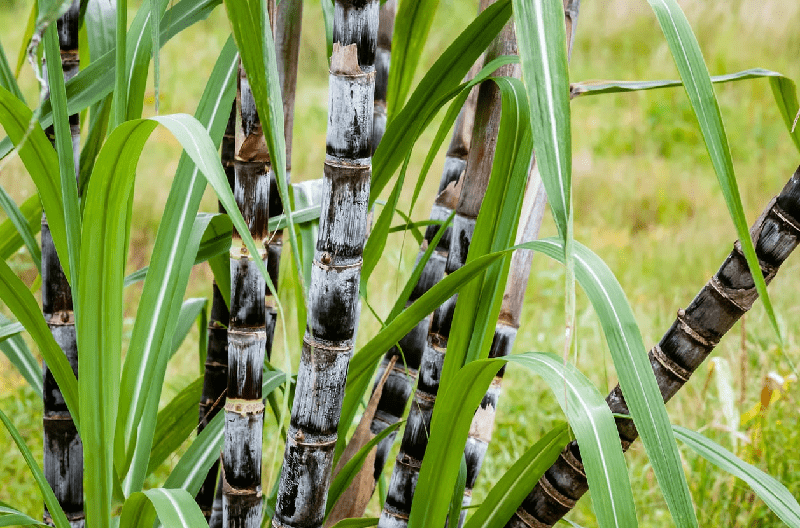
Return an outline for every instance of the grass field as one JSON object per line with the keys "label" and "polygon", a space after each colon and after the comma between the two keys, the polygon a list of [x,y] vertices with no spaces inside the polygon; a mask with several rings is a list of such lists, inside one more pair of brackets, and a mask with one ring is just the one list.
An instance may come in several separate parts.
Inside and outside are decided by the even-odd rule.
{"label": "grass field", "polygon": [[[685,307],[721,264],[736,237],[690,106],[682,88],[629,94],[583,97],[572,102],[575,238],[597,252],[615,273],[628,296],[647,346],[655,344],[673,321],[677,309]],[[748,423],[738,419],[761,401],[767,374],[790,375],[790,361],[800,365],[800,309],[795,296],[800,289],[800,256],[788,259],[770,290],[785,341],[782,349],[759,303],[716,348],[714,364],[707,362],[667,407],[673,422],[699,431],[781,480],[797,498],[800,494],[800,423],[798,382],[788,382],[788,390]],[[713,3],[694,0],[680,2],[695,31],[712,75],[759,67],[776,70],[800,82],[800,3],[775,0],[733,0]],[[606,79],[676,79],[677,73],[652,11],[644,0],[583,1],[571,66],[571,80]],[[775,106],[767,80],[756,80],[716,86],[746,212],[751,223],[796,169],[800,159]],[[478,504],[514,458],[563,416],[542,380],[513,367],[506,375],[495,431],[473,504]],[[327,71],[321,13],[316,1],[305,5],[292,174],[297,180],[321,177],[327,116]],[[229,30],[221,7],[212,16],[165,45],[161,57],[160,113],[193,112],[207,76]],[[688,449],[680,447],[701,526],[782,526],[743,483],[716,471]],[[146,265],[179,154],[176,140],[157,130],[138,169],[130,270]],[[563,270],[543,257],[535,258],[516,351],[561,351],[563,337]],[[578,294],[577,365],[604,393],[617,382],[600,326],[585,296]],[[10,416],[39,457],[41,441],[41,403],[4,357],[0,357],[0,408]],[[369,299],[379,314],[386,315],[410,271],[417,250],[413,238],[397,234],[390,238],[380,272],[373,273]],[[636,443],[627,458],[641,526],[671,526],[670,518],[640,444]],[[39,518],[42,508],[37,489],[15,449],[0,458],[0,498]],[[420,68],[424,70],[471,19],[475,8],[465,0],[442,0]],[[164,397],[170,397],[198,375],[195,330],[172,362]],[[19,204],[35,189],[17,159],[2,167],[2,184]],[[0,39],[11,61],[15,61],[24,24],[2,24]],[[444,158],[441,154],[412,217],[426,218]],[[267,475],[272,475],[282,449],[273,423],[265,430]],[[187,296],[210,296],[210,271],[195,269]],[[0,19],[25,21],[29,6],[19,0],[1,5]],[[568,518],[586,527],[595,525],[588,498]],[[380,325],[364,309],[358,340],[364,343]],[[20,79],[29,102],[37,97],[32,75],[27,65]],[[30,285],[35,276],[26,254],[13,258]],[[127,294],[126,309],[132,319],[139,291],[134,285]],[[409,174],[420,167],[426,149],[418,148]],[[217,210],[210,191],[205,197],[204,210]],[[556,233],[552,221],[546,217],[543,235]],[[408,210],[411,190],[398,208]],[[9,445],[9,436],[0,432],[0,444]],[[420,141],[425,146],[434,134],[431,130]],[[153,112],[152,91],[146,112]]]}

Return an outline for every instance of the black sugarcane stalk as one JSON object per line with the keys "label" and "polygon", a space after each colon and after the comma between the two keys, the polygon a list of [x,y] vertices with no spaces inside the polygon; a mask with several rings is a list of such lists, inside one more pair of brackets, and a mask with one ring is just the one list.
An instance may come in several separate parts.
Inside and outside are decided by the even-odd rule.
{"label": "black sugarcane stalk", "polygon": [[[489,354],[490,359],[510,355],[518,332],[524,299],[531,267],[533,251],[528,250],[520,250],[513,253],[508,279],[496,328]],[[503,368],[498,373],[482,401],[473,419],[464,452],[467,466],[467,478],[461,513],[458,526],[463,526],[466,518],[466,508],[471,504],[473,491],[492,435],[498,400],[502,389]],[[521,225],[517,237],[517,244],[537,239],[547,201],[547,196],[534,159],[531,165],[521,217]],[[580,0],[564,0],[566,31],[566,40],[569,58],[571,53],[579,9]]]}
{"label": "black sugarcane stalk", "polygon": [[[224,406],[224,395],[227,388],[228,374],[227,326],[230,319],[230,313],[216,282],[212,282],[212,306],[207,331],[208,339],[203,388],[199,409],[198,435]],[[222,523],[221,486],[219,486],[219,495],[215,492],[218,482],[219,460],[210,469],[196,497],[197,503],[209,523],[210,528],[220,528]],[[236,106],[234,101],[221,145],[221,161],[232,190],[236,179],[234,169]],[[218,212],[225,213],[222,205],[218,204]]]}
{"label": "black sugarcane stalk", "polygon": [[[688,380],[725,334],[752,306],[758,296],[748,266],[738,241],[720,268],[685,310],[679,310],[676,320],[649,354],[651,364],[664,401],[669,401]],[[578,445],[574,440],[568,445],[526,498],[507,525],[516,528],[538,528],[552,526],[568,512],[588,489]],[[769,284],[800,240],[800,167],[778,195],[770,202],[750,231],[764,278]],[[623,450],[627,450],[638,435],[633,420],[617,417],[616,422]],[[613,413],[628,415],[629,411],[618,384],[605,399]]]}
{"label": "black sugarcane stalk", "polygon": [[223,474],[223,524],[231,527],[260,528],[262,514],[261,473],[262,436],[264,405],[262,399],[263,364],[267,340],[265,295],[266,291],[265,281],[255,264],[255,258],[267,262],[267,250],[263,248],[268,239],[269,173],[269,158],[263,133],[245,71],[241,66],[236,100],[239,114],[235,135],[236,151],[234,160],[235,174],[234,196],[252,237],[261,245],[258,255],[252,255],[243,244],[240,234],[234,230],[230,261],[231,276],[230,317],[228,328],[228,384],[225,408],[225,443],[222,456]]}
{"label": "black sugarcane stalk", "polygon": [[[418,383],[410,409],[402,441],[390,482],[386,500],[379,522],[379,528],[404,528],[407,524],[419,471],[427,445],[432,412],[437,392],[457,297],[453,296],[434,311],[421,360]],[[493,83],[483,83],[479,87],[474,125],[459,198],[444,271],[451,273],[464,264],[475,223],[482,200],[488,186],[499,128],[501,108],[501,94]],[[486,54],[487,63],[500,55],[517,54],[513,24],[509,22],[490,46]],[[520,76],[518,64],[501,67],[494,73],[498,76]],[[481,10],[492,3],[481,1]]]}
{"label": "black sugarcane stalk", "polygon": [[358,321],[359,289],[363,250],[367,229],[367,206],[370,191],[374,86],[379,4],[377,0],[338,0],[334,6],[333,49],[330,67],[329,112],[320,221],[309,292],[309,309],[278,494],[276,513],[272,522],[274,527],[309,528],[322,527],[348,365],[353,351],[355,330]]}
{"label": "black sugarcane stalk", "polygon": [[[426,317],[395,346],[388,351],[378,370],[375,385],[381,379],[388,365],[395,365],[386,380],[375,415],[370,425],[371,434],[376,435],[402,418],[415,381],[427,340],[431,318]],[[460,191],[459,180],[464,172],[472,133],[477,95],[477,89],[473,89],[457,117],[451,141],[447,153],[438,192],[429,217],[433,220],[444,221],[449,217],[456,205]],[[442,279],[449,249],[452,227],[448,227],[424,267],[419,279],[410,296],[407,307]],[[373,477],[377,481],[384,469],[396,433],[392,433],[381,441],[377,446]],[[419,251],[418,258],[422,256],[438,232],[438,226],[429,226],[425,234],[425,240]],[[469,80],[480,69],[481,60],[470,71]]]}
{"label": "black sugarcane stalk", "polygon": [[[83,490],[83,444],[57,384],[45,362],[43,366],[44,383],[43,388],[43,425],[44,445],[43,466],[46,479],[73,528],[83,528],[85,521]],[[62,269],[52,238],[46,217],[43,213],[41,238],[42,250],[42,303],[44,316],[54,338],[64,352],[76,377],[78,374],[78,355],[71,289]],[[69,8],[57,22],[62,69],[65,80],[70,79],[79,72],[79,1],[74,0]],[[69,116],[75,173],[77,179],[80,142],[80,130],[79,113]],[[54,524],[45,506],[44,521],[48,524]],[[47,133],[51,141],[55,141],[54,129],[49,126]]]}
{"label": "black sugarcane stalk", "polygon": [[387,103],[386,99],[391,58],[391,49],[397,4],[397,0],[386,0],[380,7],[376,58],[375,63],[376,69],[374,99],[374,109],[372,143],[373,154],[377,148],[385,132],[387,116]]}

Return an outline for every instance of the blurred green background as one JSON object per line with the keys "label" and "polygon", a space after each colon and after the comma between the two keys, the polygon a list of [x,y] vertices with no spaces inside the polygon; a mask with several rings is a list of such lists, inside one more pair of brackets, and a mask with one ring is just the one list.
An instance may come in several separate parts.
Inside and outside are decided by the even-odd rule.
{"label": "blurred green background", "polygon": [[[671,324],[677,309],[686,306],[724,260],[736,237],[692,111],[682,88],[629,94],[582,97],[572,102],[575,237],[601,256],[618,277],[633,308],[647,347],[656,343]],[[699,431],[781,480],[795,496],[800,496],[798,383],[792,380],[789,360],[800,365],[799,321],[800,257],[788,259],[770,289],[785,340],[782,350],[759,303],[722,341],[712,357],[667,407],[673,422]],[[800,3],[775,0],[731,0],[724,2],[680,1],[697,36],[712,76],[757,67],[776,70],[800,82]],[[583,0],[569,75],[572,81],[604,79],[626,80],[677,79],[678,75],[655,18],[646,0]],[[752,222],[800,164],[800,156],[789,138],[766,79],[716,85],[748,221]],[[490,486],[517,457],[563,415],[543,382],[528,372],[512,367],[506,375],[495,432],[472,504],[479,504]],[[327,66],[321,10],[317,1],[305,5],[294,133],[293,178],[297,181],[321,177],[327,116]],[[206,19],[165,44],[161,54],[160,113],[193,112],[213,63],[230,31],[222,6]],[[701,526],[779,526],[783,525],[743,483],[720,473],[682,445],[681,451]],[[167,133],[157,128],[138,167],[130,272],[146,265],[179,155],[178,143]],[[535,257],[516,351],[560,351],[563,347],[563,270],[545,257]],[[0,406],[12,419],[40,458],[42,403],[6,360],[0,356]],[[617,382],[600,326],[585,296],[578,292],[577,366],[605,393]],[[413,237],[391,234],[379,271],[372,276],[368,299],[380,315],[386,316],[413,265],[417,250]],[[636,443],[627,458],[641,526],[671,526],[670,518],[641,445]],[[20,455],[12,448],[0,460],[0,498],[38,518],[42,511],[40,497]],[[475,15],[476,6],[463,0],[441,0],[417,78]],[[16,60],[31,2],[4,0],[0,6],[0,40],[11,62]],[[171,364],[162,403],[198,376],[196,328]],[[18,159],[2,166],[2,184],[19,204],[35,190]],[[282,451],[273,419],[265,431],[265,488],[271,484]],[[435,194],[444,156],[439,154],[412,218],[424,219]],[[187,297],[209,297],[211,272],[202,266],[194,270]],[[567,517],[584,526],[595,525],[588,497]],[[32,70],[26,64],[19,79],[29,103],[38,97]],[[358,336],[362,344],[380,328],[376,320],[364,309]],[[777,391],[766,409],[757,406],[770,400],[765,379],[771,373],[784,378],[787,390]],[[29,285],[36,274],[23,251],[11,261]],[[421,139],[409,175],[418,171],[438,120]],[[126,291],[127,332],[132,328],[140,285]],[[208,191],[202,208],[216,212],[215,197]],[[556,234],[551,218],[546,217],[542,235]],[[407,212],[411,196],[410,188],[398,207]],[[152,86],[144,112],[154,113]],[[153,478],[154,486],[168,474],[166,467]],[[129,21],[141,2],[131,0]],[[0,443],[8,445],[10,437],[0,432]]]}

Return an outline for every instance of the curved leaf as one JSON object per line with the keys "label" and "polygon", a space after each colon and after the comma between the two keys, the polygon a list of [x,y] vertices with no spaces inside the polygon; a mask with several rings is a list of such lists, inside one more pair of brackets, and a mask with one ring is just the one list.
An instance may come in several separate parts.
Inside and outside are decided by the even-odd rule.
{"label": "curved leaf", "polygon": [[620,442],[612,415],[602,395],[576,368],[552,354],[529,353],[505,358],[473,361],[462,368],[447,387],[441,387],[433,413],[430,438],[416,488],[409,523],[410,528],[441,526],[446,518],[449,497],[452,492],[473,414],[461,409],[476,409],[497,372],[505,361],[523,365],[540,375],[547,382],[567,416],[581,448],[582,458],[592,494],[593,504],[600,526],[632,527],[637,525],[632,494]]}
{"label": "curved leaf", "polygon": [[157,516],[162,525],[166,528],[178,528],[208,526],[203,514],[194,499],[186,490],[176,489],[156,488],[133,494],[126,500],[120,515],[119,528],[150,527]]}
{"label": "curved leaf", "polygon": [[[16,231],[16,235],[23,241],[30,254],[36,268],[41,274],[41,251],[35,237],[35,230],[26,217],[2,186],[0,186],[0,206],[9,218],[8,219]],[[8,233],[8,237],[15,236],[11,233]],[[33,197],[37,202],[39,197]]]}
{"label": "curved leaf", "polygon": [[[22,235],[17,229],[14,222],[9,218],[0,225],[0,259],[6,260],[20,248],[24,244]],[[41,228],[41,223],[42,207],[38,195],[33,195],[18,208],[33,235],[37,234]],[[39,248],[38,243],[34,243],[34,247]]]}
{"label": "curved leaf", "polygon": [[6,306],[23,325],[39,348],[64,397],[67,406],[80,433],[81,430],[78,391],[78,384],[69,362],[63,352],[55,341],[44,319],[36,300],[22,281],[17,277],[4,260],[0,260],[0,298]]}
{"label": "curved leaf", "polygon": [[697,41],[683,12],[675,0],[647,0],[655,13],[678,69],[685,89],[695,113],[725,200],[758,292],[777,336],[782,340],[780,331],[768,293],[744,213],[724,125],[710,77]]}
{"label": "curved leaf", "polygon": [[[0,350],[6,355],[9,360],[37,393],[41,396],[43,391],[42,370],[41,365],[29,350],[22,336],[16,335],[0,340]],[[10,321],[0,313],[0,326]]]}
{"label": "curved leaf", "polygon": [[712,464],[747,483],[753,490],[778,517],[788,525],[794,528],[800,527],[800,505],[782,483],[755,467],[743,461],[727,450],[709,439],[698,433],[679,426],[673,426],[675,436]]}
{"label": "curved leaf", "polygon": [[491,489],[483,502],[466,522],[463,528],[490,528],[507,524],[515,512],[545,472],[556,460],[569,439],[567,423],[561,423],[550,431],[518,458],[516,462],[506,471],[497,483]]}
{"label": "curved leaf", "polygon": [[0,409],[0,420],[9,432],[25,460],[42,494],[45,504],[53,519],[54,524],[58,528],[70,528],[70,524],[51,488],[47,482],[43,472],[36,462],[31,452],[13,424],[4,413]]}
{"label": "curved leaf", "polygon": [[[35,184],[47,217],[53,239],[58,255],[68,256],[67,237],[61,187],[59,181],[59,169],[57,155],[40,126],[36,123],[19,151],[19,156]],[[0,87],[0,124],[8,135],[9,143],[19,144],[25,136],[33,114],[25,105],[4,88]],[[65,276],[70,277],[70,263],[68,258],[61,258]]]}

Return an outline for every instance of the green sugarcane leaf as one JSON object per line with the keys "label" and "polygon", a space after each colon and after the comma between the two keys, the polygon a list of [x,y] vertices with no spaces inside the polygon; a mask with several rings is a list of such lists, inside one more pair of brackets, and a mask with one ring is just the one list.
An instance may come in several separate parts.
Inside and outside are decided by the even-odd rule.
{"label": "green sugarcane leaf", "polygon": [[187,490],[190,494],[195,495],[199,490],[213,464],[220,459],[220,455],[224,442],[224,424],[225,412],[219,412],[206,426],[180,459],[166,480],[164,486],[170,488],[178,488]]}
{"label": "green sugarcane leaf", "polygon": [[[115,49],[105,54],[100,58],[94,61],[66,84],[67,100],[67,113],[71,115],[78,113],[93,104],[101,100],[113,91],[115,79]],[[162,46],[178,33],[197,22],[206,18],[217,6],[221,4],[221,0],[182,0],[164,14],[161,39]],[[40,122],[44,128],[52,124],[51,104],[49,99],[42,104]],[[13,149],[12,139],[6,138],[0,141],[0,159],[4,158]],[[130,34],[129,39],[134,40],[140,37]],[[27,124],[23,130],[27,129]],[[6,128],[6,133],[10,133]]]}
{"label": "green sugarcane leaf", "polygon": [[0,43],[0,87],[4,88],[21,101],[25,101],[24,97],[18,86],[14,73],[12,72],[8,63],[6,55],[2,46]]}
{"label": "green sugarcane leaf", "polygon": [[[223,256],[226,273],[218,273],[212,265],[215,278],[219,283],[221,278],[228,276],[227,281],[230,281],[228,266],[229,262],[228,253],[230,249],[232,232],[232,224],[226,214],[213,215],[203,235],[194,261],[194,265],[213,260],[217,256]],[[125,287],[140,281],[144,280],[149,270],[148,265],[126,276],[124,283]],[[209,213],[198,213],[194,221],[204,217]]]}
{"label": "green sugarcane leaf", "polygon": [[[470,262],[483,255],[512,246],[514,242],[532,155],[533,143],[525,88],[521,81],[511,78],[495,78],[501,94],[502,112],[489,186],[483,200],[466,261]],[[446,384],[465,363],[487,357],[495,331],[510,264],[510,257],[506,257],[488,268],[482,278],[465,286],[461,292],[456,306],[447,354],[441,375],[441,383]]]}
{"label": "green sugarcane leaf", "polygon": [[[68,255],[67,237],[61,186],[59,182],[59,162],[55,151],[39,125],[35,125],[19,151],[19,155],[25,167],[35,184],[50,226],[51,233],[58,255],[64,257]],[[13,144],[19,144],[25,136],[33,113],[20,101],[0,86],[0,122]],[[69,258],[61,258],[62,267],[66,276],[70,278],[70,263]]]}
{"label": "green sugarcane leaf", "polygon": [[397,430],[404,422],[401,420],[387,427],[363,446],[344,466],[336,475],[333,480],[328,491],[328,496],[326,508],[326,516],[329,514],[339,499],[349,486],[362,467],[372,449],[385,438]]}
{"label": "green sugarcane leaf", "polygon": [[26,462],[41,492],[45,504],[52,517],[54,524],[57,528],[70,528],[70,524],[59,503],[48,483],[43,472],[35,460],[31,452],[20,435],[18,431],[6,415],[0,409],[0,420],[11,435],[19,450]]}
{"label": "green sugarcane leaf", "polygon": [[[126,495],[142,489],[146,474],[144,470],[148,465],[147,461],[151,453],[151,447],[155,431],[156,415],[166,372],[167,363],[172,354],[171,342],[168,337],[162,340],[156,351],[154,363],[150,371],[152,376],[142,414],[137,426],[131,437],[132,458],[129,463],[131,468],[123,484],[123,491]],[[191,254],[196,251],[202,235],[206,230],[212,215],[198,215],[187,239],[185,251],[177,264],[172,280],[180,293],[173,297],[167,313],[168,320],[166,336],[173,334],[178,321],[175,314],[188,281],[191,268]],[[118,469],[117,474],[125,475]]]}
{"label": "green sugarcane leaf", "polygon": [[35,237],[35,232],[25,216],[2,186],[0,184],[0,205],[16,230],[19,236],[26,246],[37,269],[41,274],[41,251]]}
{"label": "green sugarcane leaf", "polygon": [[461,81],[481,54],[501,30],[511,16],[511,0],[499,0],[480,14],[443,53],[421,81],[403,108],[395,110],[393,120],[387,124],[386,131],[373,157],[373,178],[371,186],[370,205],[374,202],[404,159],[410,147],[441,106],[459,92],[451,93],[459,87]]}
{"label": "green sugarcane leaf", "polygon": [[444,142],[449,132],[456,120],[470,93],[471,89],[464,89],[455,98],[448,109],[432,143],[431,144],[417,180],[409,209],[410,213],[416,204],[424,182],[435,158]]}
{"label": "green sugarcane leaf", "polygon": [[126,120],[128,91],[126,69],[126,64],[127,44],[126,40],[128,28],[127,17],[127,0],[117,0],[116,21],[116,46],[114,52],[114,86],[112,118],[112,129],[120,125]]}
{"label": "green sugarcane leaf", "polygon": [[[145,409],[145,399],[139,396],[149,394],[158,364],[165,366],[171,344],[170,337],[176,322],[176,311],[181,302],[188,278],[187,266],[192,265],[198,247],[190,244],[189,232],[202,235],[211,220],[218,217],[227,227],[227,221],[220,215],[196,215],[205,189],[205,182],[189,155],[184,154],[180,161],[157,236],[140,303],[123,372],[119,417],[115,438],[115,463],[119,476],[124,477],[127,473],[136,442],[136,426]],[[199,104],[197,115],[206,125],[214,138],[213,142],[209,139],[209,152],[215,152],[227,123],[228,113],[233,97],[237,70],[236,49],[230,38],[219,58]],[[142,482],[145,467],[136,468],[137,474],[130,483]],[[158,405],[158,396],[149,405]],[[198,220],[204,225],[200,232]]]}
{"label": "green sugarcane leaf", "polygon": [[158,104],[157,96],[159,75],[157,64],[160,22],[168,5],[169,0],[150,0],[143,3],[136,15],[129,30],[129,37],[126,44],[127,51],[126,58],[126,83],[128,88],[127,99],[126,119],[139,119],[142,115],[150,62],[152,53],[154,60],[156,103],[156,109]]}
{"label": "green sugarcane leaf", "polygon": [[[23,338],[17,334],[0,340],[0,349],[36,392],[41,396],[43,392],[43,386],[41,365],[29,350]],[[0,327],[5,326],[5,328],[10,321],[0,313]]]}
{"label": "green sugarcane leaf", "polygon": [[465,456],[462,454],[460,467],[459,468],[455,486],[450,501],[450,506],[447,519],[447,525],[453,525],[459,522],[461,516],[462,504],[464,497],[464,492],[466,488],[467,472],[467,465]]}
{"label": "green sugarcane leaf", "polygon": [[530,115],[538,164],[560,236],[566,241],[571,205],[571,137],[567,59],[563,4],[560,0],[536,0],[532,1],[514,0],[514,7],[519,51],[522,63],[523,78],[528,91]]}
{"label": "green sugarcane leaf", "polygon": [[[677,513],[676,523],[681,526],[696,525],[693,506],[665,406],[647,354],[633,313],[621,287],[611,271],[600,258],[583,245],[576,244],[575,259],[577,279],[589,298],[600,320],[612,357],[624,396],[670,510]],[[563,243],[552,239],[546,239],[537,244],[538,250],[563,263]]]}
{"label": "green sugarcane leaf", "polygon": [[[315,207],[319,208],[322,200],[323,187],[321,178],[297,183],[292,185],[294,202],[295,207],[299,210],[305,208]],[[317,236],[317,227],[313,225],[298,226],[298,231],[301,236],[301,267],[304,284],[310,284],[311,276],[311,270]],[[302,302],[298,302],[298,306],[304,306],[305,302],[304,298]],[[305,320],[304,316],[298,320]]]}
{"label": "green sugarcane leaf", "polygon": [[208,526],[202,512],[192,496],[186,490],[178,489],[156,488],[133,494],[125,501],[120,516],[119,528],[130,528],[148,526],[152,526],[156,516],[164,528],[178,528]]}
{"label": "green sugarcane leaf", "polygon": [[[86,31],[89,48],[89,55],[91,63],[97,60],[114,49],[116,40],[116,6],[114,0],[92,0],[86,4],[83,27]],[[106,96],[96,103],[91,105],[87,138],[81,151],[79,166],[80,173],[79,180],[79,190],[81,195],[84,193],[96,159],[106,135],[112,106],[112,96]]]}
{"label": "green sugarcane leaf", "polygon": [[492,488],[483,502],[470,517],[465,524],[463,528],[490,528],[494,526],[506,525],[516,511],[539,480],[556,460],[563,448],[570,441],[567,423],[560,423],[551,430],[536,443],[523,453]]}
{"label": "green sugarcane leaf", "polygon": [[[78,199],[78,192],[73,144],[68,115],[66,111],[67,104],[63,73],[60,67],[48,67],[47,72],[50,101],[53,107],[55,139],[54,143],[58,159],[62,203],[63,203],[69,266],[71,270],[77,269],[80,258],[81,215]],[[55,24],[50,24],[44,35],[45,57],[49,65],[60,65],[61,61],[58,32]],[[64,271],[73,291],[73,299],[77,303],[80,290],[79,276],[67,275]],[[59,252],[59,259],[63,265],[65,255]]]}
{"label": "green sugarcane leaf", "polygon": [[795,528],[800,527],[800,505],[784,485],[776,479],[742,460],[726,449],[700,434],[685,428],[674,425],[673,429],[676,437],[691,448],[709,462],[726,472],[746,482],[751,488],[778,517],[789,526]]}
{"label": "green sugarcane leaf", "polygon": [[441,526],[447,516],[448,499],[453,488],[473,414],[459,410],[477,408],[496,373],[505,361],[521,364],[543,377],[566,414],[581,447],[581,453],[599,526],[637,527],[632,494],[620,442],[613,417],[602,395],[575,367],[552,354],[528,353],[499,359],[478,360],[465,365],[447,387],[441,386],[432,416],[430,438],[416,488],[409,522],[409,528]]}
{"label": "green sugarcane leaf", "polygon": [[0,527],[11,526],[30,526],[34,525],[43,526],[48,526],[44,523],[32,518],[18,510],[7,506],[0,506]]}
{"label": "green sugarcane leaf", "polygon": [[32,2],[30,13],[27,22],[22,39],[20,41],[20,48],[18,54],[16,66],[14,72],[15,78],[19,78],[21,70],[27,59],[27,50],[33,36],[35,30],[39,4],[38,2]]}
{"label": "green sugarcane leaf", "polygon": [[[723,83],[762,78],[768,78],[772,89],[776,104],[796,147],[800,150],[800,130],[793,130],[793,123],[798,107],[797,91],[794,81],[777,72],[760,68],[755,68],[734,73],[710,77],[712,83]],[[590,81],[574,83],[570,88],[572,98],[587,95],[630,92],[682,86],[684,82],[677,80],[656,80],[652,81]]]}
{"label": "green sugarcane leaf", "polygon": [[0,297],[5,305],[25,328],[38,347],[61,391],[67,406],[79,432],[81,432],[78,390],[77,380],[66,357],[54,339],[43,317],[38,304],[36,300],[22,281],[17,277],[4,260],[0,260]]}
{"label": "green sugarcane leaf", "polygon": [[175,326],[172,339],[170,358],[176,353],[188,335],[195,322],[205,310],[209,301],[205,298],[191,298],[183,302]]}
{"label": "green sugarcane leaf", "polygon": [[151,474],[158,467],[186,440],[197,427],[198,421],[197,410],[201,397],[204,377],[200,376],[178,393],[157,415],[155,428],[147,470],[147,474]]}
{"label": "green sugarcane leaf", "polygon": [[334,3],[332,0],[320,0],[326,37],[326,48],[328,61],[332,55],[333,37]]}
{"label": "green sugarcane leaf", "polygon": [[387,122],[391,120],[395,111],[403,107],[405,103],[432,24],[439,4],[439,0],[406,0],[399,3],[395,20],[395,29],[393,33],[391,47],[391,66],[389,74],[386,98],[387,104]]}
{"label": "green sugarcane leaf", "polygon": [[[6,260],[24,245],[23,237],[20,231],[16,228],[15,222],[10,218],[0,224],[0,259]],[[41,230],[41,224],[42,206],[38,195],[33,195],[26,200],[19,208],[20,211],[31,232],[35,235]]]}
{"label": "green sugarcane leaf", "polygon": [[[573,83],[570,87],[571,97],[576,98],[582,96],[615,93],[623,93],[677,87],[683,86],[683,82],[679,80],[620,81],[612,80],[598,80],[596,81],[586,81]],[[712,83],[723,83],[762,78],[787,78],[780,73],[760,68],[755,68],[733,73],[710,77]],[[787,79],[790,83],[794,84],[791,80]]]}
{"label": "green sugarcane leaf", "polygon": [[83,441],[85,470],[84,487],[87,496],[94,498],[86,503],[86,524],[102,527],[111,526],[112,487],[114,479],[114,433],[120,398],[120,358],[122,349],[123,289],[124,270],[129,243],[129,217],[118,213],[129,209],[132,199],[136,164],[147,139],[158,123],[150,121],[128,121],[121,124],[112,132],[100,153],[87,191],[81,245],[80,275],[88,279],[79,283],[80,290],[75,308],[77,337],[80,345],[79,365],[80,409],[84,419],[80,435]]}
{"label": "green sugarcane leaf", "polygon": [[405,177],[406,172],[410,159],[411,153],[410,151],[406,158],[403,167],[387,202],[381,211],[375,224],[367,240],[363,250],[363,261],[361,275],[361,288],[362,294],[366,294],[367,289],[366,286],[371,275],[384,251],[388,237],[392,219],[396,210]]}
{"label": "green sugarcane leaf", "polygon": [[[241,56],[242,63],[247,74],[270,155],[271,167],[275,174],[280,197],[286,214],[291,218],[292,214],[286,172],[286,149],[284,131],[284,118],[280,82],[271,27],[264,0],[225,0],[226,9]],[[301,270],[300,254],[295,226],[291,221],[288,226],[290,244],[296,267]]]}
{"label": "green sugarcane leaf", "polygon": [[413,221],[405,214],[398,210],[398,212],[404,219],[408,219],[406,223],[394,226],[389,229],[389,233],[393,233],[407,231],[412,231],[413,235],[421,244],[422,242],[423,236],[419,229],[430,226],[438,226],[440,227],[444,225],[442,221],[438,220],[427,220]]}
{"label": "green sugarcane leaf", "polygon": [[800,151],[800,128],[795,127],[795,120],[799,110],[797,91],[794,81],[784,77],[771,77],[770,83],[776,103],[786,126],[798,151]]}
{"label": "green sugarcane leaf", "polygon": [[8,320],[4,317],[0,316],[0,342],[17,335],[24,331],[24,326],[17,322]]}
{"label": "green sugarcane leaf", "polygon": [[422,274],[425,266],[438,245],[447,228],[450,226],[455,215],[455,211],[452,211],[447,219],[437,231],[434,237],[428,245],[424,252],[415,265],[411,275],[407,281],[402,292],[398,297],[389,315],[385,320],[385,324],[392,322],[402,310],[408,301],[414,288]]}
{"label": "green sugarcane leaf", "polygon": [[[724,125],[710,77],[697,41],[683,12],[675,0],[648,0],[656,15],[684,84],[686,92],[694,110],[724,198],[737,233],[757,290],[777,336],[782,340],[780,331],[769,296],[750,233],[748,223],[744,214]],[[667,501],[674,516],[681,518],[689,513],[672,510],[674,506]]]}
{"label": "green sugarcane leaf", "polygon": [[151,20],[151,47],[153,54],[154,84],[154,99],[155,113],[159,114],[160,70],[160,60],[159,56],[160,44],[160,26],[161,16],[155,16],[164,12],[159,10],[159,5],[158,0],[151,0],[150,12]]}
{"label": "green sugarcane leaf", "polygon": [[72,3],[72,0],[38,0],[38,12],[36,22],[37,32],[39,32],[57,21],[70,7]]}

